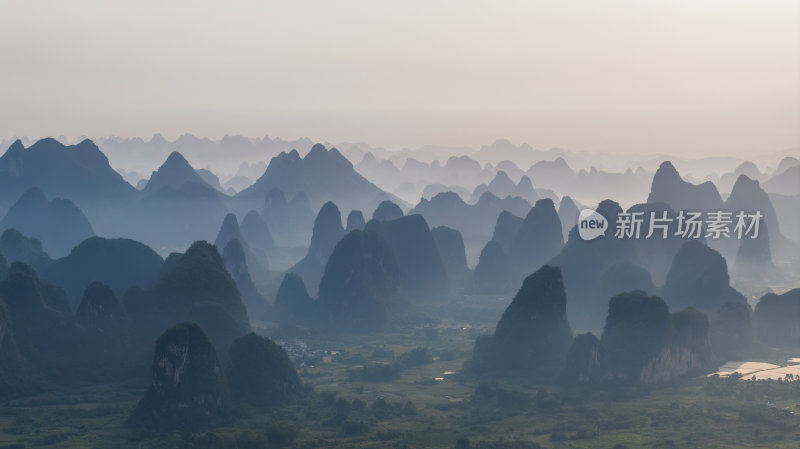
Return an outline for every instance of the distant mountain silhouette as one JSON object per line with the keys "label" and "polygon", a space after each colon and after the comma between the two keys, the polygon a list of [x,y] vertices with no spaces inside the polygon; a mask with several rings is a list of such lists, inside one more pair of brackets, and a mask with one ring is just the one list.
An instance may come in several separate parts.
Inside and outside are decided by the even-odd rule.
{"label": "distant mountain silhouette", "polygon": [[218,347],[227,348],[232,340],[250,331],[248,314],[235,283],[214,246],[202,241],[193,244],[180,258],[173,269],[159,279],[153,287],[146,290],[132,288],[126,292],[124,300],[125,307],[143,337],[152,337],[166,327],[188,320],[196,322],[202,326]]}
{"label": "distant mountain silhouette", "polygon": [[[197,240],[207,238],[218,230],[219,224],[228,212],[224,195],[205,183],[186,182],[177,187],[168,184],[145,196],[128,213],[126,221],[120,225],[124,234],[160,249],[172,250],[185,247]],[[118,228],[115,233],[120,233]]]}
{"label": "distant mountain silhouette", "polygon": [[272,234],[277,246],[294,246],[307,245],[311,234],[310,231],[313,225],[314,215],[309,206],[307,196],[302,192],[294,196],[290,203],[280,189],[274,188],[266,196],[262,210],[262,216]]}
{"label": "distant mountain silhouette", "polygon": [[793,167],[800,166],[800,159],[795,157],[787,156],[782,159],[773,173],[773,177],[779,175],[783,173],[787,170]]}
{"label": "distant mountain silhouette", "polygon": [[256,288],[251,277],[248,267],[246,254],[239,239],[235,238],[227,243],[222,253],[222,257],[226,267],[233,278],[241,295],[242,300],[247,308],[249,317],[253,319],[268,319],[270,314],[269,305],[266,300]]}
{"label": "distant mountain silhouette", "polygon": [[733,268],[734,277],[739,280],[749,279],[752,280],[760,279],[758,280],[768,279],[773,273],[775,268],[771,255],[769,231],[767,226],[762,222],[760,226],[759,235],[755,239],[748,237],[738,240],[739,245]]}
{"label": "distant mountain silhouette", "polygon": [[511,253],[515,237],[517,236],[524,220],[524,219],[504,210],[499,214],[496,222],[491,240],[499,243],[502,247],[506,255]]}
{"label": "distant mountain silhouette", "polygon": [[[596,284],[596,296],[599,298],[610,298],[624,292],[635,291],[642,291],[646,293],[655,293],[657,289],[652,280],[650,272],[643,268],[630,262],[622,261],[609,266],[601,275]],[[601,305],[603,306],[595,309],[600,315],[607,311],[607,302],[600,300],[590,306]]]}
{"label": "distant mountain silhouette", "polygon": [[513,197],[520,197],[524,199],[533,204],[539,200],[540,196],[537,192],[532,183],[530,179],[527,175],[523,175],[518,183],[513,190],[509,195]]}
{"label": "distant mountain silhouette", "polygon": [[351,163],[334,148],[329,150],[320,144],[315,144],[305,157],[301,158],[297,151],[282,153],[271,160],[265,173],[251,186],[237,194],[237,198],[246,199],[256,198],[260,202],[272,188],[278,188],[287,195],[292,196],[300,192],[305,192],[310,202],[317,205],[333,200],[349,209],[371,209],[380,201],[387,198],[387,194],[356,172]]}
{"label": "distant mountain silhouette", "polygon": [[510,254],[512,262],[517,273],[526,276],[536,270],[559,253],[564,245],[561,223],[552,200],[548,199],[541,199],[533,206],[524,219],[518,231],[514,237]]}
{"label": "distant mountain silhouette", "polygon": [[[683,238],[678,232],[678,222],[677,213],[666,203],[653,202],[636,204],[628,208],[626,212],[632,214],[638,214],[642,221],[640,234],[638,238],[627,239],[630,245],[634,246],[639,258],[637,264],[648,270],[657,284],[663,284],[670,269],[676,253],[689,237]],[[666,239],[663,230],[655,227],[666,223],[660,221],[665,215],[668,220],[666,224]],[[653,234],[648,238],[649,231],[651,227],[651,216],[657,220],[653,222]],[[653,291],[644,289],[651,294]]]}
{"label": "distant mountain silhouette", "polygon": [[41,241],[35,238],[25,236],[14,228],[5,230],[0,238],[0,252],[8,260],[12,262],[17,261],[27,264],[38,270],[50,264],[52,260],[42,247]]}
{"label": "distant mountain silhouette", "polygon": [[237,239],[241,242],[245,241],[240,230],[238,220],[235,214],[228,213],[225,217],[215,240],[215,245],[218,251],[222,251],[232,239]]}
{"label": "distant mountain silhouette", "polygon": [[291,206],[281,189],[274,188],[266,195],[261,214],[271,233],[277,246],[292,246],[308,242],[310,235],[309,231],[313,223],[314,216],[308,205],[305,195],[298,194],[293,200]]}
{"label": "distant mountain silhouette", "polygon": [[311,244],[307,254],[304,258],[289,270],[301,276],[311,291],[316,292],[327,262],[336,245],[344,235],[344,230],[340,212],[336,204],[327,201],[320,210],[314,222]]}
{"label": "distant mountain silhouette", "polygon": [[684,181],[671,162],[665,161],[660,165],[653,178],[651,190],[647,200],[648,203],[660,202],[669,204],[676,211],[684,210],[699,211],[712,211],[721,209],[723,205],[720,195],[713,183],[709,181],[696,185]]}
{"label": "distant mountain silhouette", "polygon": [[373,213],[372,218],[374,220],[388,221],[396,219],[401,217],[404,215],[402,209],[396,204],[389,200],[385,200],[380,203]]}
{"label": "distant mountain silhouette", "polygon": [[254,210],[250,210],[245,216],[240,225],[240,230],[242,235],[253,249],[262,253],[266,256],[266,252],[274,248],[274,241],[268,226],[259,213]]}
{"label": "distant mountain silhouette", "polygon": [[364,229],[377,233],[388,243],[395,255],[400,271],[400,277],[404,292],[409,298],[418,299],[441,299],[450,295],[451,288],[445,267],[428,224],[421,215],[414,214],[405,216],[391,221],[370,220]]}
{"label": "distant mountain silhouette", "polygon": [[526,175],[539,186],[544,186],[550,188],[554,188],[562,185],[575,177],[575,173],[572,169],[562,157],[558,157],[552,161],[542,160],[534,164],[526,171]]}
{"label": "distant mountain silhouette", "polygon": [[472,367],[478,372],[505,376],[514,375],[537,378],[549,378],[560,371],[573,336],[567,319],[566,308],[567,300],[560,270],[550,266],[544,266],[525,279],[519,291],[503,314],[492,337],[478,337],[473,354]]}
{"label": "distant mountain silhouette", "polygon": [[506,253],[502,246],[499,242],[492,240],[485,245],[480,254],[478,263],[473,273],[469,288],[471,292],[482,294],[499,294],[511,292],[514,287],[514,275]]}
{"label": "distant mountain silhouette", "polygon": [[11,208],[0,223],[0,229],[14,228],[41,241],[45,251],[56,258],[67,254],[76,245],[85,239],[95,235],[92,227],[85,215],[73,202],[67,199],[58,198],[48,201],[42,191],[37,188],[32,188],[24,193]]}
{"label": "distant mountain silhouette", "polygon": [[720,192],[730,192],[738,178],[742,175],[744,175],[753,180],[763,180],[764,176],[753,162],[749,161],[744,161],[732,172],[726,173],[721,176],[719,181],[716,183],[717,187]]}
{"label": "distant mountain silhouette", "polygon": [[289,217],[291,226],[302,227],[301,230],[307,238],[311,236],[308,234],[308,230],[312,228],[316,215],[311,208],[311,204],[308,199],[308,195],[304,192],[300,192],[289,201]]}
{"label": "distant mountain silhouette", "polygon": [[197,169],[196,172],[204,182],[217,191],[225,193],[225,189],[221,185],[218,176],[208,169],[202,168],[204,169]]}
{"label": "distant mountain silhouette", "polygon": [[82,242],[72,250],[68,256],[56,260],[51,264],[42,269],[42,276],[61,286],[65,289],[73,304],[77,304],[84,292],[90,284],[96,281],[107,285],[120,297],[132,286],[150,288],[158,278],[164,260],[148,246],[130,239],[106,239],[98,237],[93,237]]}
{"label": "distant mountain silhouette", "polygon": [[460,231],[466,242],[485,242],[491,238],[497,217],[504,210],[518,216],[524,216],[531,208],[530,203],[521,198],[509,198],[501,199],[488,192],[484,193],[476,204],[472,205],[466,203],[463,199],[453,192],[446,192],[435,196],[429,200],[422,199],[408,214],[420,214],[433,226],[447,226]]}
{"label": "distant mountain silhouette", "polygon": [[137,193],[135,188],[123,180],[122,176],[110,166],[107,158],[92,141],[86,139],[76,145],[66,146],[51,138],[47,138],[38,141],[26,149],[19,140],[14,142],[0,159],[0,204],[8,204],[29,189],[36,187],[53,197],[70,198],[85,207],[94,208],[94,203],[125,202],[135,197]]}
{"label": "distant mountain silhouette", "polygon": [[487,184],[481,184],[476,186],[469,197],[469,203],[472,204],[478,202],[481,196],[486,193],[489,193],[496,196],[494,193],[490,192]]}
{"label": "distant mountain silhouette", "polygon": [[296,370],[285,350],[270,339],[250,333],[235,340],[230,347],[229,356],[230,362],[226,370],[228,384],[232,395],[236,398],[257,406],[278,406],[293,402],[303,393],[303,387]]}
{"label": "distant mountain silhouette", "polygon": [[388,188],[393,189],[401,184],[403,178],[400,171],[391,160],[384,160],[378,161],[376,157],[371,152],[367,152],[363,157],[359,163],[354,166],[356,170],[367,179],[376,184]]}
{"label": "distant mountain silhouette", "polygon": [[565,241],[567,240],[571,229],[577,224],[580,212],[577,206],[570,196],[564,196],[560,202],[558,210],[558,215],[562,225],[562,233]]}
{"label": "distant mountain silhouette", "polygon": [[430,199],[441,193],[450,192],[456,193],[463,200],[469,199],[471,196],[471,192],[463,187],[454,185],[445,185],[440,183],[428,184],[423,190],[421,197],[423,198]]}
{"label": "distant mountain silhouette", "polygon": [[400,268],[390,245],[380,236],[374,232],[368,231],[353,231],[345,236],[336,246],[325,268],[325,272],[320,283],[320,304],[328,318],[329,326],[346,331],[370,331],[382,328],[390,318],[390,311],[397,306],[401,293]]}
{"label": "distant mountain silhouette", "polygon": [[687,240],[675,256],[672,266],[667,276],[663,291],[664,298],[674,307],[681,308],[689,306],[713,314],[720,306],[729,301],[746,303],[744,296],[729,285],[730,280],[727,268],[727,263],[720,253],[710,248],[697,240]]}
{"label": "distant mountain silhouette", "polygon": [[771,193],[776,193],[786,195],[800,195],[800,165],[795,165],[774,176],[765,182],[764,183],[764,189]]}
{"label": "distant mountain silhouette", "polygon": [[265,221],[271,230],[281,233],[285,232],[285,229],[280,225],[284,223],[289,212],[288,202],[282,190],[278,188],[273,188],[266,194],[262,210],[262,215],[265,219]]}
{"label": "distant mountain silhouette", "polygon": [[316,312],[315,308],[314,300],[309,296],[302,278],[296,274],[291,272],[285,274],[279,287],[274,302],[274,307],[276,318],[281,322],[291,323],[308,321],[315,317]]}
{"label": "distant mountain silhouette", "polygon": [[[513,180],[520,180],[525,176],[523,170],[521,169],[511,160],[506,159],[499,162],[494,166],[495,170],[504,172]],[[519,182],[521,181],[514,181]]]}
{"label": "distant mountain silhouette", "polygon": [[470,271],[467,264],[464,242],[460,232],[454,229],[443,226],[439,226],[430,230],[446,270],[448,278],[454,287],[463,287],[470,276]]}
{"label": "distant mountain silhouette", "polygon": [[146,186],[142,191],[146,195],[152,194],[166,187],[174,189],[180,189],[185,183],[194,183],[208,187],[213,187],[203,179],[180,153],[176,152],[172,152],[158,170],[153,172]]}
{"label": "distant mountain silhouette", "polygon": [[778,218],[774,207],[768,195],[760,186],[758,181],[750,179],[745,175],[740,175],[724,205],[726,210],[731,211],[735,225],[736,221],[735,215],[742,211],[751,214],[759,212],[763,215],[763,222],[769,233],[768,242],[771,248],[771,252],[780,258],[790,258],[795,256],[797,251],[797,245],[791,242],[783,236]]}
{"label": "distant mountain silhouette", "polygon": [[166,330],[156,342],[151,372],[151,383],[144,395],[128,419],[127,425],[149,429],[190,431],[203,429],[220,422],[225,413],[225,389],[222,366],[218,360],[215,348],[198,325],[193,323],[182,323]]}
{"label": "distant mountain silhouette", "polygon": [[514,193],[516,186],[509,176],[503,170],[499,170],[492,181],[488,184],[487,189],[499,198],[504,198]]}
{"label": "distant mountain silhouette", "polygon": [[363,214],[360,210],[353,210],[348,214],[346,223],[345,232],[348,233],[354,230],[363,230],[366,224]]}
{"label": "distant mountain silhouette", "polygon": [[547,263],[561,268],[566,286],[570,296],[570,301],[567,305],[572,325],[580,329],[599,329],[602,325],[605,307],[609,297],[598,296],[597,285],[610,267],[621,262],[628,262],[641,266],[640,257],[636,250],[635,242],[631,239],[620,239],[615,237],[613,233],[616,228],[616,219],[623,210],[616,202],[604,199],[595,210],[608,220],[608,230],[605,236],[589,241],[579,238],[577,226],[572,228],[566,243],[560,253]]}
{"label": "distant mountain silhouette", "polygon": [[266,273],[268,269],[266,254],[262,253],[257,255],[250,247],[248,242],[241,231],[239,225],[238,220],[235,214],[229,213],[225,217],[215,240],[215,246],[220,253],[226,248],[230,241],[237,240],[246,257],[247,264],[252,274],[257,275],[262,275]]}
{"label": "distant mountain silhouette", "polygon": [[191,134],[184,134],[173,140],[168,140],[159,134],[155,134],[149,141],[138,137],[130,138],[109,137],[96,140],[98,145],[106,151],[111,159],[121,166],[134,168],[142,172],[149,168],[152,160],[162,160],[171,152],[177,150],[192,160],[202,161],[226,173],[234,173],[254,179],[264,172],[266,164],[256,159],[273,156],[296,147],[301,153],[305,153],[314,143],[304,138],[291,141],[266,136],[253,138],[236,135],[227,135],[218,140],[197,137]]}
{"label": "distant mountain silhouette", "polygon": [[789,196],[774,193],[770,193],[769,198],[775,208],[776,214],[782,226],[781,228],[782,232],[787,238],[791,239],[794,244],[800,243],[800,194]]}

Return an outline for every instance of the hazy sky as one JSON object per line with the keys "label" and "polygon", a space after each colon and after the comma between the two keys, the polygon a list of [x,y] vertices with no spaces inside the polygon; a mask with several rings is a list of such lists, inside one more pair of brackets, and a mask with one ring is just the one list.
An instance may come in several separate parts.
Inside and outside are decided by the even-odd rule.
{"label": "hazy sky", "polygon": [[255,0],[216,1],[0,0],[0,136],[93,135],[149,136],[158,131],[170,139],[185,132],[217,138],[227,133],[254,136],[307,137],[321,141],[362,141],[392,149],[430,144],[480,146],[502,137],[541,148],[558,147],[583,150],[700,155],[763,153],[800,146],[800,3],[796,0],[578,1],[405,1]]}

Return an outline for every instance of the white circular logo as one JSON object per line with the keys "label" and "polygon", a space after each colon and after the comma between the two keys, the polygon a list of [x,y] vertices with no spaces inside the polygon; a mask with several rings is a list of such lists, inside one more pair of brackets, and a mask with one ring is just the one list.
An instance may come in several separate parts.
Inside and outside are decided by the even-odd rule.
{"label": "white circular logo", "polygon": [[580,212],[578,223],[578,228],[579,236],[584,240],[592,240],[604,235],[608,227],[608,222],[604,216],[592,209],[585,209]]}

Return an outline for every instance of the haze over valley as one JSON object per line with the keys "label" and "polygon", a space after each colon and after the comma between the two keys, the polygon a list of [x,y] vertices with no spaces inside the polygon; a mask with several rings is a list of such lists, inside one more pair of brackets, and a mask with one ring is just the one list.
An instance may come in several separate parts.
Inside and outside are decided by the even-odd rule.
{"label": "haze over valley", "polygon": [[796,448],[800,427],[800,81],[800,4],[782,0],[755,2],[704,0],[667,2],[444,1],[428,2],[189,0],[124,2],[0,1],[0,384],[0,449],[54,448],[213,449],[331,448],[554,449]]}

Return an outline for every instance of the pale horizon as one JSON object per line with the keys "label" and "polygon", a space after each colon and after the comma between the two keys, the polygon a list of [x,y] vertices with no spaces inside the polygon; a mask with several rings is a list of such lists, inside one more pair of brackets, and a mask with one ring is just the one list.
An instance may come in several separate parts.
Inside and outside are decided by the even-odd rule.
{"label": "pale horizon", "polygon": [[367,1],[282,3],[274,2],[142,2],[122,5],[83,0],[75,2],[5,2],[0,5],[0,55],[5,63],[0,75],[0,140],[18,136],[115,136],[148,138],[159,132],[170,141],[185,133],[216,140],[227,134],[293,140],[306,137],[317,142],[362,142],[391,150],[431,146],[479,148],[501,138],[541,149],[557,148],[594,153],[754,158],[800,146],[800,4],[791,1],[743,2],[703,1],[660,4],[617,1],[602,3],[514,2],[497,5],[479,2],[408,2],[388,8]]}

